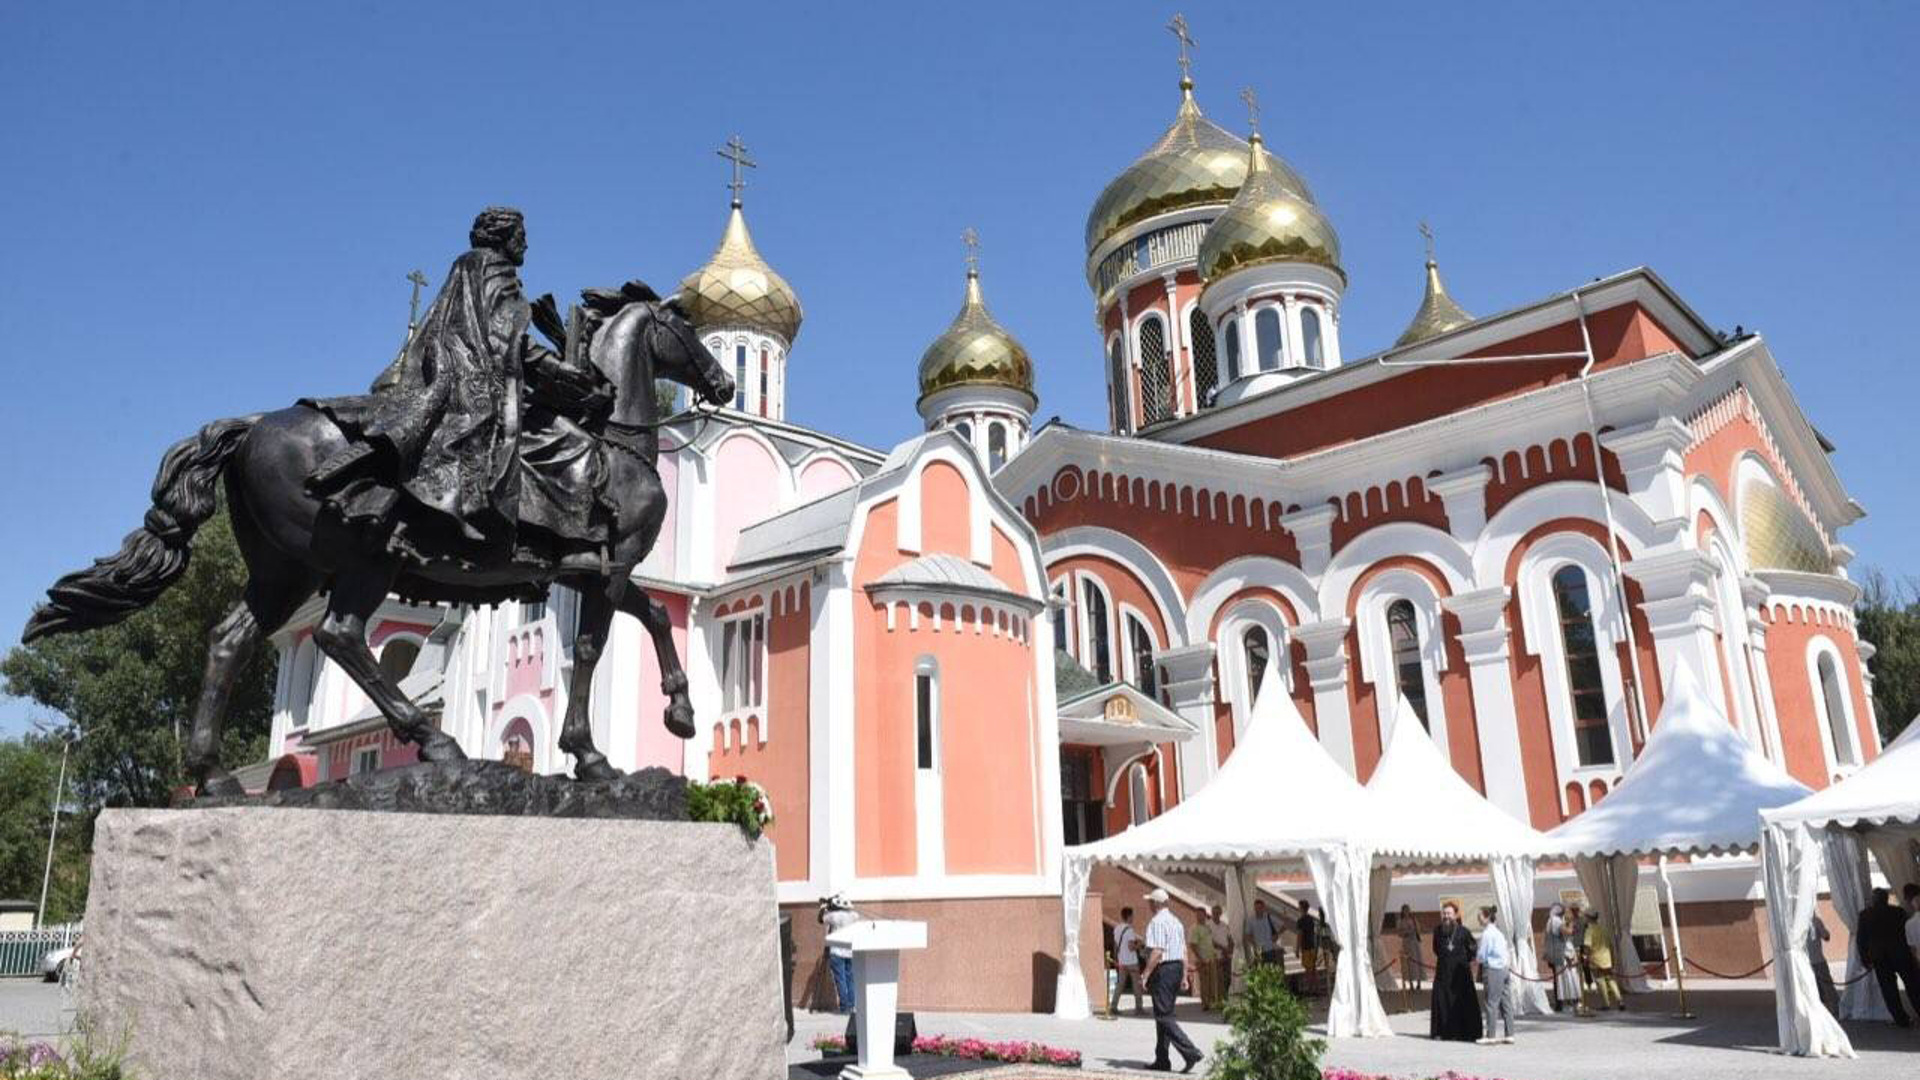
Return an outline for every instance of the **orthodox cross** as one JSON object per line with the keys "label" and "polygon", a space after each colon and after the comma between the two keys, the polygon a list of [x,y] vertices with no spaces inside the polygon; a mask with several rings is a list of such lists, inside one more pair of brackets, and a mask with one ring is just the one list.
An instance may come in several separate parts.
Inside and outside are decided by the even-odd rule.
{"label": "orthodox cross", "polygon": [[745,185],[743,168],[757,168],[757,164],[747,156],[747,149],[739,136],[735,134],[728,140],[723,149],[717,151],[718,155],[730,162],[732,167],[732,178],[728,186],[733,190],[732,203],[736,206],[741,205],[741,193]]}
{"label": "orthodox cross", "polygon": [[1429,224],[1424,220],[1419,223],[1419,231],[1423,237],[1425,242],[1427,262],[1435,262],[1435,235]]}
{"label": "orthodox cross", "polygon": [[1176,13],[1165,28],[1177,38],[1180,44],[1179,64],[1181,68],[1183,81],[1190,79],[1190,62],[1189,49],[1196,44],[1189,35],[1189,26],[1182,13]]}
{"label": "orthodox cross", "polygon": [[430,283],[421,270],[416,269],[409,272],[405,279],[412,285],[408,326],[409,335],[416,328],[418,319],[418,303],[421,289]]}
{"label": "orthodox cross", "polygon": [[1248,86],[1243,88],[1239,96],[1248,108],[1250,126],[1253,132],[1258,133],[1260,112],[1257,95],[1253,87]]}
{"label": "orthodox cross", "polygon": [[968,251],[965,258],[970,276],[978,274],[978,259],[979,239],[977,231],[969,225],[962,234],[963,243]]}

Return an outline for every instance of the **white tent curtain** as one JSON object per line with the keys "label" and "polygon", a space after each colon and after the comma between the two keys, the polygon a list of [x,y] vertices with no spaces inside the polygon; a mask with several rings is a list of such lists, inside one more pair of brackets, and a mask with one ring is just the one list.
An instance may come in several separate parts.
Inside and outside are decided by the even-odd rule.
{"label": "white tent curtain", "polygon": [[1516,1015],[1548,1014],[1551,1010],[1534,943],[1532,927],[1536,875],[1534,861],[1529,857],[1505,856],[1489,861],[1489,869],[1502,924],[1514,946],[1513,970],[1523,977],[1508,980],[1508,993]]}
{"label": "white tent curtain", "polygon": [[1254,873],[1243,863],[1223,866],[1223,877],[1226,896],[1226,915],[1230,933],[1236,942],[1237,950],[1231,970],[1230,994],[1244,989],[1247,972],[1254,958],[1247,926],[1250,917],[1253,898],[1257,895]]}
{"label": "white tent curtain", "polygon": [[1092,866],[1091,861],[1067,857],[1062,860],[1063,878],[1063,942],[1061,968],[1056,981],[1055,1015],[1066,1019],[1084,1019],[1091,1016],[1084,975],[1081,969],[1079,939]]}
{"label": "white tent curtain", "polygon": [[1882,828],[1875,828],[1860,835],[1860,839],[1871,853],[1889,884],[1896,901],[1903,895],[1904,888],[1909,885],[1920,885],[1920,864],[1916,864],[1914,831]]}
{"label": "white tent curtain", "polygon": [[1637,883],[1638,863],[1631,855],[1580,857],[1573,861],[1575,872],[1590,903],[1600,905],[1603,927],[1613,942],[1614,966],[1617,981],[1624,992],[1646,992],[1649,988],[1644,967],[1633,944],[1630,931]]}
{"label": "white tent curtain", "polygon": [[[1382,945],[1382,927],[1393,875],[1391,867],[1382,865],[1373,867],[1370,873],[1369,883],[1368,922],[1370,944],[1376,956],[1384,956]],[[1375,980],[1378,990],[1393,991],[1400,989],[1399,964],[1387,965],[1383,964]]]}
{"label": "white tent curtain", "polygon": [[1339,946],[1334,987],[1329,1005],[1327,1032],[1330,1037],[1372,1037],[1393,1035],[1373,979],[1368,927],[1369,872],[1372,853],[1356,845],[1330,845],[1304,853],[1312,879],[1328,919],[1330,930]]}
{"label": "white tent curtain", "polygon": [[[1871,887],[1868,864],[1858,838],[1851,833],[1824,828],[1819,834],[1832,903],[1840,920],[1844,923],[1850,941],[1854,939],[1858,914],[1865,908]],[[1845,1019],[1890,1020],[1891,1016],[1882,999],[1876,979],[1860,977],[1864,970],[1857,949],[1849,945],[1844,976],[1848,983],[1841,989],[1840,1016]]]}
{"label": "white tent curtain", "polygon": [[1820,858],[1818,844],[1805,824],[1768,824],[1762,832],[1762,874],[1769,907],[1769,927],[1774,966],[1774,980],[1781,1051],[1806,1056],[1856,1056],[1845,1033],[1820,1000],[1811,962],[1804,947],[1817,905]]}

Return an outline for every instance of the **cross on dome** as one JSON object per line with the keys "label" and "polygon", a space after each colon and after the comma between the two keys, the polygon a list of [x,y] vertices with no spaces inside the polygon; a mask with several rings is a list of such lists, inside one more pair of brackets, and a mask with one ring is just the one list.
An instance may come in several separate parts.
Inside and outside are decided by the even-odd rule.
{"label": "cross on dome", "polygon": [[974,276],[978,274],[979,238],[977,231],[969,225],[963,232],[962,237],[963,243],[967,250],[965,258],[969,275]]}
{"label": "cross on dome", "polygon": [[1428,222],[1422,220],[1419,224],[1419,232],[1424,237],[1426,252],[1426,258],[1429,263],[1435,262],[1435,234]]}
{"label": "cross on dome", "polygon": [[1260,110],[1256,91],[1251,85],[1242,89],[1239,96],[1246,105],[1248,109],[1250,128],[1256,135],[1259,131],[1259,122]]}
{"label": "cross on dome", "polygon": [[1179,64],[1182,71],[1182,84],[1191,83],[1190,70],[1191,59],[1188,51],[1196,44],[1189,34],[1189,26],[1182,13],[1176,13],[1165,28],[1174,35],[1180,43]]}
{"label": "cross on dome", "polygon": [[748,156],[746,147],[739,134],[734,134],[716,154],[731,163],[731,179],[728,185],[732,191],[732,206],[739,207],[742,201],[741,197],[745,184],[743,168],[755,168],[758,164]]}

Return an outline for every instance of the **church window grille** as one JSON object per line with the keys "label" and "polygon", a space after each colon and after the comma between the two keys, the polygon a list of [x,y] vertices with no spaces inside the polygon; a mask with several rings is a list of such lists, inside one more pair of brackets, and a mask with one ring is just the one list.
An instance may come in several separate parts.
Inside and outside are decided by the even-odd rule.
{"label": "church window grille", "polygon": [[1261,371],[1276,370],[1282,366],[1283,340],[1279,309],[1272,307],[1260,309],[1255,318],[1255,332],[1257,352],[1257,369]]}
{"label": "church window grille", "polygon": [[1423,727],[1431,729],[1426,696],[1425,668],[1415,609],[1409,600],[1401,599],[1393,602],[1387,609],[1386,616],[1398,693],[1408,701]]}
{"label": "church window grille", "polygon": [[1301,327],[1302,349],[1306,366],[1322,370],[1325,366],[1323,335],[1320,315],[1314,308],[1308,307],[1301,310]]}
{"label": "church window grille", "polygon": [[1173,386],[1164,325],[1161,319],[1156,316],[1148,318],[1141,323],[1139,331],[1139,345],[1143,423],[1151,423],[1172,417],[1174,409],[1173,400]]}
{"label": "church window grille", "polygon": [[1551,579],[1559,619],[1569,691],[1571,697],[1578,764],[1583,767],[1614,764],[1614,748],[1600,661],[1597,630],[1592,614],[1586,570],[1576,564],[1560,568]]}
{"label": "church window grille", "polygon": [[1211,395],[1218,381],[1215,337],[1211,326],[1204,314],[1197,307],[1190,312],[1188,320],[1192,356],[1193,378],[1196,395],[1201,403],[1210,403]]}

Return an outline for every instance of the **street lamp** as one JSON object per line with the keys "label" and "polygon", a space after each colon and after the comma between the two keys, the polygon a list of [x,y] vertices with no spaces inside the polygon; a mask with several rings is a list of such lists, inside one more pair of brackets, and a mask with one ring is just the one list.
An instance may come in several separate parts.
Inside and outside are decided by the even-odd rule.
{"label": "street lamp", "polygon": [[[77,734],[70,738],[63,739],[63,749],[60,769],[51,811],[49,842],[43,875],[43,880],[35,922],[35,929],[43,926],[59,820],[60,806],[64,796],[64,779],[70,751],[73,744],[83,738],[85,734]],[[36,728],[48,734],[48,727],[41,723],[35,723]]]}

